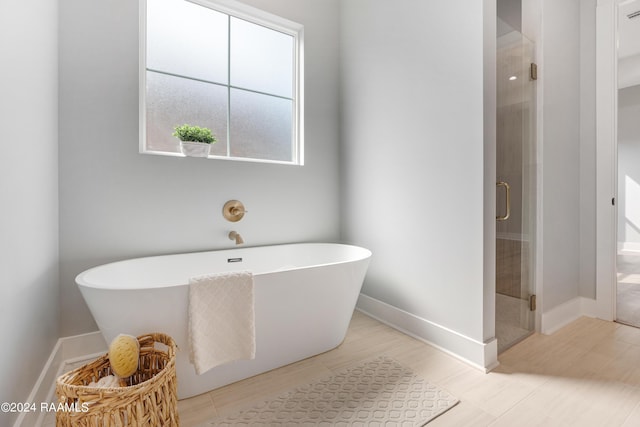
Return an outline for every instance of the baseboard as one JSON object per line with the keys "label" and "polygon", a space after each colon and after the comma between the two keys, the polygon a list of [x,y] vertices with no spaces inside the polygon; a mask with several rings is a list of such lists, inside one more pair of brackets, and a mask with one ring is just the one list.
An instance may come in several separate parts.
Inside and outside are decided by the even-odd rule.
{"label": "baseboard", "polygon": [[108,346],[99,330],[94,332],[74,336],[64,337],[60,339],[62,341],[63,357],[64,361],[70,361],[88,355],[102,352],[106,352]]}
{"label": "baseboard", "polygon": [[[99,331],[80,335],[60,338],[56,343],[49,358],[48,359],[29,396],[25,402],[34,403],[38,409],[41,403],[46,402],[51,402],[55,393],[55,380],[60,374],[61,368],[67,363],[87,356],[105,352],[107,347],[103,337]],[[13,427],[36,427],[41,425],[46,414],[39,411],[33,412],[21,412]]]}
{"label": "baseboard", "polygon": [[[60,338],[54,347],[50,356],[47,361],[30,394],[24,402],[35,403],[37,407],[42,402],[47,402],[50,385],[55,382],[57,372],[59,367],[62,362],[62,344]],[[21,412],[15,422],[13,427],[31,427],[41,424],[41,412]]]}
{"label": "baseboard", "polygon": [[437,348],[478,369],[487,372],[494,368],[498,365],[497,352],[497,342],[495,338],[486,343],[479,342],[457,332],[427,320],[366,295],[360,294],[356,307],[357,310],[386,324],[406,334]]}
{"label": "baseboard", "polygon": [[618,250],[618,251],[639,252],[640,252],[640,242],[625,242],[619,241],[617,246]]}
{"label": "baseboard", "polygon": [[596,317],[597,309],[597,303],[595,299],[581,297],[577,297],[541,314],[541,333],[548,335],[552,334],[575,320],[582,316],[592,317]]}

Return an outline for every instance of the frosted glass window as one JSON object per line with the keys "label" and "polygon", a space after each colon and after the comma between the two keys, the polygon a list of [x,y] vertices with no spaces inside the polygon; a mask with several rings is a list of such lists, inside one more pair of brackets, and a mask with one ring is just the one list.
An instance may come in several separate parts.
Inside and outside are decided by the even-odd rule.
{"label": "frosted glass window", "polygon": [[148,0],[147,5],[147,68],[159,71],[226,84],[228,83],[228,16],[214,10],[183,0]]}
{"label": "frosted glass window", "polygon": [[240,19],[231,18],[230,44],[231,48],[231,85],[238,87],[291,98],[293,90],[292,84],[293,80],[294,62],[293,49],[294,41],[292,36]]}
{"label": "frosted glass window", "polygon": [[258,158],[281,161],[290,161],[292,157],[292,101],[285,99],[231,88],[230,109],[230,147],[231,155],[235,157]]}
{"label": "frosted glass window", "polygon": [[211,146],[210,158],[220,158],[283,163],[301,165],[303,148],[302,45],[303,26],[234,0],[142,0],[140,80],[141,84],[140,103],[141,131],[140,151],[146,153],[181,156],[180,141],[172,135],[175,126],[186,124],[210,128],[218,141]]}
{"label": "frosted glass window", "polygon": [[228,97],[226,87],[184,78],[166,75],[161,73],[147,72],[147,117],[146,124],[147,150],[154,151],[181,153],[179,140],[172,136],[175,126],[186,124],[204,126],[211,129],[218,141],[211,146],[211,155],[227,156],[227,103]]}

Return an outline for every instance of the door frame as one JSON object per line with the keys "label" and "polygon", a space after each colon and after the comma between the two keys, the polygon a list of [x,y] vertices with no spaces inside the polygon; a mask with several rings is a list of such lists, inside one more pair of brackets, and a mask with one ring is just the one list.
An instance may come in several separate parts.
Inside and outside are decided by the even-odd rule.
{"label": "door frame", "polygon": [[616,320],[617,258],[617,202],[617,180],[617,132],[618,110],[618,82],[617,73],[618,69],[617,44],[619,36],[618,25],[619,7],[631,0],[598,0],[596,8],[596,138],[596,251],[596,297],[597,317],[611,321]]}

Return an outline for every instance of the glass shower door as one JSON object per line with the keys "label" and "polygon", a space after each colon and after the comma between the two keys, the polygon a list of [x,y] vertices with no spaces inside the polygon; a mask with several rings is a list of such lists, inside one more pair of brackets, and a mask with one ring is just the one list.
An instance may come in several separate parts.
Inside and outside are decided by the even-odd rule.
{"label": "glass shower door", "polygon": [[533,63],[533,44],[518,32],[514,31],[498,37],[497,64],[497,136],[496,225],[496,332],[499,353],[531,334],[534,328],[535,297],[534,292],[534,258],[536,202],[535,90],[534,83],[537,72]]}

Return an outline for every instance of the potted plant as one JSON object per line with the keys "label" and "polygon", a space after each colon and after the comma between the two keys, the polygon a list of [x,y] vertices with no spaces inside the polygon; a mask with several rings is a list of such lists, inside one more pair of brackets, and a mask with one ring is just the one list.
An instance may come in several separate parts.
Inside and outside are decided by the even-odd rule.
{"label": "potted plant", "polygon": [[182,153],[186,156],[193,157],[208,157],[211,145],[217,141],[210,129],[202,127],[183,124],[183,125],[175,127],[173,135],[179,139]]}

